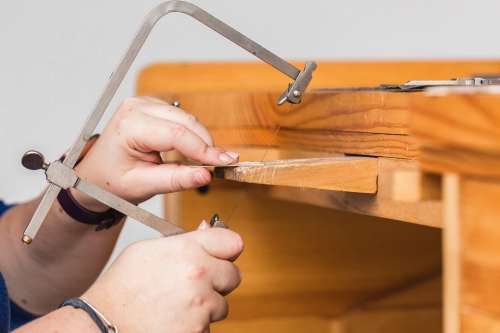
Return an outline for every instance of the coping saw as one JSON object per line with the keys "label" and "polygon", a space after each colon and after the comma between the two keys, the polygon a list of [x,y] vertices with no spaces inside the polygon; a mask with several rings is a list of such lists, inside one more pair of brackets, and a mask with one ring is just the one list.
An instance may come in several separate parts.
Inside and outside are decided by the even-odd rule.
{"label": "coping saw", "polygon": [[[168,14],[176,12],[190,16],[234,43],[289,77],[293,80],[277,101],[278,106],[286,102],[295,104],[300,103],[302,97],[312,78],[312,74],[317,66],[315,62],[307,62],[303,70],[297,68],[200,8],[188,2],[182,1],[168,1],[157,6],[149,13],[125,55],[114,72],[78,137],[62,162],[58,160],[48,164],[41,153],[32,150],[25,153],[22,159],[22,164],[27,168],[33,170],[44,170],[49,184],[21,240],[28,245],[32,242],[46,217],[61,189],[68,189],[72,187],[88,195],[114,209],[160,232],[165,236],[173,235],[185,232],[185,230],[97,186],[78,177],[73,168],[88,141],[92,136],[98,124],[133,62],[153,28],[160,19]],[[222,222],[215,215],[211,222],[212,226],[223,226]]]}

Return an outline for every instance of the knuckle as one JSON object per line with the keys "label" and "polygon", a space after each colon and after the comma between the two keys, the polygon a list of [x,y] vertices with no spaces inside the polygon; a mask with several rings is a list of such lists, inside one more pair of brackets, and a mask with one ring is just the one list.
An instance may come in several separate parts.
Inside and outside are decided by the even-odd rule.
{"label": "knuckle", "polygon": [[192,114],[188,113],[187,114],[187,119],[190,124],[194,124],[198,123],[198,121],[197,117]]}
{"label": "knuckle", "polygon": [[179,191],[183,189],[184,189],[184,187],[181,180],[182,175],[179,173],[179,169],[174,169],[171,174],[170,181],[170,190],[176,192],[174,191]]}
{"label": "knuckle", "polygon": [[119,132],[123,132],[126,133],[132,129],[134,125],[134,121],[133,121],[131,116],[127,114],[122,114],[118,119],[116,125],[116,127]]}
{"label": "knuckle", "polygon": [[181,136],[185,135],[187,131],[187,127],[181,124],[176,124],[172,126],[172,133],[175,138],[181,137]]}
{"label": "knuckle", "polygon": [[205,156],[208,155],[209,150],[209,146],[205,144],[204,144],[200,146],[199,153],[197,153],[201,156]]}
{"label": "knuckle", "polygon": [[208,270],[203,264],[199,263],[193,263],[189,265],[188,264],[187,273],[187,277],[189,280],[196,281],[202,280],[207,274]]}
{"label": "knuckle", "polygon": [[203,295],[199,294],[195,294],[191,296],[191,299],[189,303],[192,308],[199,308],[206,304],[206,299]]}

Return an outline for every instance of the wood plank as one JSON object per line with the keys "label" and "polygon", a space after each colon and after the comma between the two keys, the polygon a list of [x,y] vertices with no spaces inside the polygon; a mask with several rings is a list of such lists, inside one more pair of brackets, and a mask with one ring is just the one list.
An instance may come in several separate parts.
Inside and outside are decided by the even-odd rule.
{"label": "wood plank", "polygon": [[340,153],[380,157],[411,158],[416,158],[418,155],[418,148],[416,142],[412,137],[403,135],[395,135],[364,133],[356,133],[329,131],[299,130],[277,129],[273,130],[260,128],[228,128],[224,129],[212,128],[210,131],[216,143],[221,146],[253,146],[286,149],[299,149],[316,151],[321,152]]}
{"label": "wood plank", "polygon": [[461,241],[460,202],[460,179],[458,175],[449,173],[443,176],[443,194],[444,200],[443,221],[444,225],[443,244],[443,265],[444,269],[443,276],[446,282],[443,295],[444,301],[444,333],[457,333],[461,332],[460,310],[461,302],[461,254]]}
{"label": "wood plank", "polygon": [[409,107],[412,96],[420,93],[396,93],[375,91],[369,92],[355,92],[309,91],[304,95],[302,103],[296,105],[286,104],[279,106],[275,103],[281,93],[251,92],[198,92],[189,93],[167,92],[154,96],[167,101],[179,101],[184,109],[194,113],[202,124],[210,128],[224,128],[231,127],[242,128],[247,127],[307,129],[390,134],[408,134],[410,111]]}
{"label": "wood plank", "polygon": [[414,202],[433,200],[438,201],[442,199],[442,179],[441,175],[427,173],[416,169],[414,170],[402,170],[394,172],[393,183],[393,198],[395,201]]}
{"label": "wood plank", "polygon": [[376,193],[377,187],[378,161],[374,158],[350,157],[333,157],[331,158],[320,158],[298,159],[243,163],[235,167],[223,167],[215,168],[215,176],[222,179],[249,183],[306,188],[362,193]]}
{"label": "wood plank", "polygon": [[[440,201],[431,200],[413,201],[401,201],[394,197],[395,180],[394,175],[398,172],[406,170],[409,171],[419,171],[419,164],[413,161],[393,159],[379,158],[378,185],[377,184],[378,191],[376,195],[329,191],[297,189],[281,187],[271,187],[259,193],[261,194],[276,199],[301,203],[360,214],[375,216],[440,228],[442,225],[442,206]],[[405,184],[401,184],[398,186],[405,186]]]}
{"label": "wood plank", "polygon": [[[155,64],[147,67],[142,70],[138,79],[137,90],[138,95],[156,95],[168,92],[225,92],[229,91],[276,92],[282,92],[290,80],[266,64],[254,62],[244,62],[222,63],[208,62],[206,63],[169,63]],[[311,88],[317,88],[347,86],[372,86],[384,83],[401,83],[411,80],[435,80],[469,76],[477,73],[496,74],[500,72],[500,61],[481,59],[458,61],[454,60],[420,61],[319,61],[317,70],[311,83]],[[302,67],[302,62],[295,65]]]}
{"label": "wood plank", "polygon": [[450,89],[439,96],[423,96],[415,97],[414,102],[412,120],[412,132],[418,139],[422,154],[420,158],[423,167],[428,170],[439,172],[455,172],[460,174],[500,178],[500,94],[498,90],[487,93],[483,90],[472,89],[467,91]]}
{"label": "wood plank", "polygon": [[462,305],[468,307],[469,311],[475,311],[480,312],[491,318],[492,325],[500,325],[500,281],[500,211],[499,207],[500,189],[500,181],[480,180],[465,178],[461,181],[460,196],[460,210],[462,245],[461,257],[462,261],[462,279],[461,283]]}

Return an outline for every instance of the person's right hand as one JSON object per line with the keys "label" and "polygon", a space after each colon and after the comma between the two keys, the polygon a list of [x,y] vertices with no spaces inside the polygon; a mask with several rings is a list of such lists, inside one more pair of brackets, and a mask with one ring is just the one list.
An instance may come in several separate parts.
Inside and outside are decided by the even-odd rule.
{"label": "person's right hand", "polygon": [[116,325],[121,333],[180,333],[209,332],[210,323],[224,319],[229,311],[224,297],[239,285],[241,278],[239,270],[233,263],[243,250],[243,243],[241,237],[233,231],[220,228],[208,228],[205,223],[200,230],[168,238],[143,241],[132,245],[123,252],[116,261],[82,297],[91,304]]}

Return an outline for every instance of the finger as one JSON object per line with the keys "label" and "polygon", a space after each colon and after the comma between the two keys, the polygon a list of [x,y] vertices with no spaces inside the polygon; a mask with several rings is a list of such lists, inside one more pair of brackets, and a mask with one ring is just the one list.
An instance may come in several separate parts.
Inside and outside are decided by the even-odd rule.
{"label": "finger", "polygon": [[228,312],[228,305],[227,301],[223,296],[216,292],[212,292],[214,293],[211,296],[210,303],[211,301],[210,321],[211,323],[223,320],[227,318]]}
{"label": "finger", "polygon": [[208,254],[214,257],[225,260],[234,260],[240,255],[243,250],[243,242],[240,235],[228,229],[218,228],[212,228],[205,230],[201,230],[193,232],[193,235],[195,239],[203,248]]}
{"label": "finger", "polygon": [[153,151],[160,152],[165,152],[174,149],[191,159],[212,165],[225,165],[233,163],[238,160],[239,154],[232,152],[226,152],[208,145],[196,134],[185,126],[177,123],[144,114],[139,117],[128,117],[122,126],[126,126],[129,144],[135,149],[144,152],[149,152]]}
{"label": "finger", "polygon": [[135,186],[135,190],[143,189],[142,194],[147,195],[153,195],[173,192],[177,192],[182,190],[199,187],[208,184],[211,179],[211,175],[209,171],[204,168],[195,168],[187,166],[168,164],[153,165],[142,167],[138,167],[130,170],[124,175],[126,182],[130,186]]}
{"label": "finger", "polygon": [[241,282],[241,274],[239,269],[236,265],[229,261],[225,260],[215,259],[215,262],[211,266],[211,276],[214,289],[222,295],[227,295],[239,286]]}
{"label": "finger", "polygon": [[163,103],[156,102],[154,103],[147,103],[143,105],[138,110],[149,115],[173,122],[181,124],[185,126],[202,138],[207,145],[213,146],[213,139],[208,131],[201,123],[197,121],[196,117],[176,107]]}

